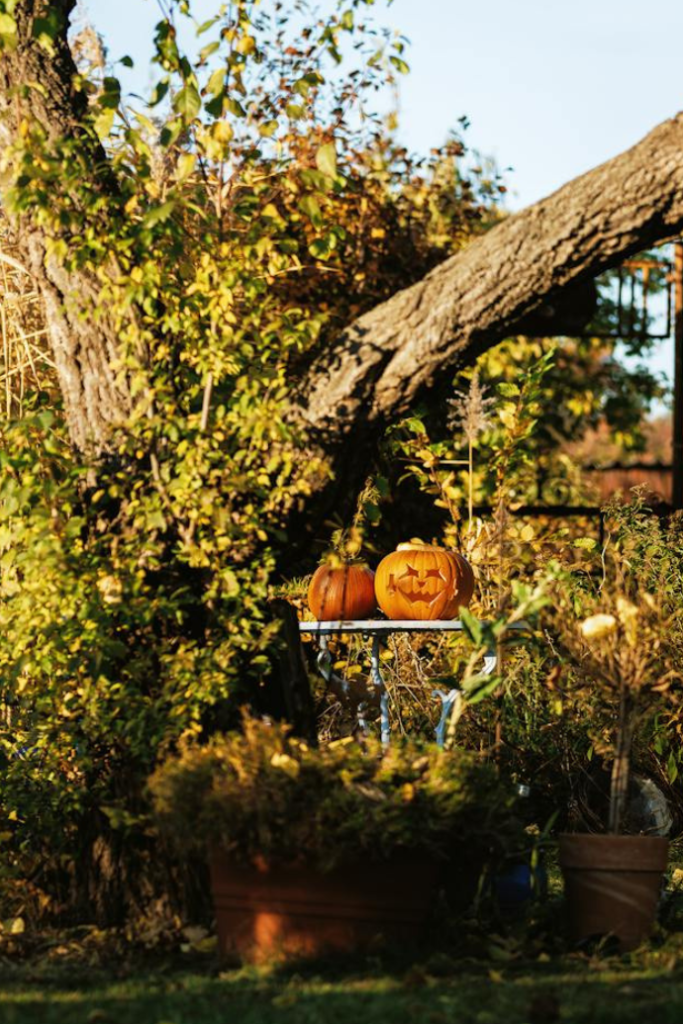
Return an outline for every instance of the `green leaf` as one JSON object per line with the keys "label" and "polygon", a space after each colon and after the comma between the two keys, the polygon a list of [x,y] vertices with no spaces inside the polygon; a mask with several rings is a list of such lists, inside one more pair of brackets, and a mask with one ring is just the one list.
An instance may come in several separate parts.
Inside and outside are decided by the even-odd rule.
{"label": "green leaf", "polygon": [[410,71],[409,65],[403,60],[395,55],[391,55],[389,59],[392,65],[397,69],[400,74],[408,74]]}
{"label": "green leaf", "polygon": [[296,104],[288,103],[285,109],[286,114],[290,119],[295,120],[301,119],[305,116],[306,110],[304,106],[300,104]]}
{"label": "green leaf", "polygon": [[222,92],[219,95],[215,96],[207,102],[205,104],[205,109],[208,114],[216,119],[220,118],[223,113],[223,97]]}
{"label": "green leaf", "polygon": [[176,142],[183,128],[183,122],[179,118],[165,125],[161,131],[159,138],[160,145],[166,149]]}
{"label": "green leaf", "polygon": [[312,88],[324,84],[325,80],[323,76],[317,72],[310,72],[297,81],[293,87],[294,92],[304,97],[308,96]]}
{"label": "green leaf", "polygon": [[520,395],[520,389],[516,384],[509,382],[503,382],[497,385],[497,391],[502,397],[512,398]]}
{"label": "green leaf", "polygon": [[311,189],[322,192],[327,192],[331,191],[331,186],[334,186],[336,179],[332,179],[327,175],[322,173],[316,169],[308,168],[301,171],[300,176],[302,183]]}
{"label": "green leaf", "polygon": [[118,109],[121,98],[121,88],[118,79],[109,76],[104,78],[103,85],[103,90],[99,100],[99,106],[104,109],[110,110],[114,110]]}
{"label": "green leaf", "polygon": [[130,56],[126,55],[119,60],[121,64],[128,68],[134,68],[134,61]]}
{"label": "green leaf", "polygon": [[500,676],[496,675],[488,676],[478,675],[463,680],[461,684],[467,695],[467,703],[471,705],[477,704],[495,692],[501,684],[502,680]]}
{"label": "green leaf", "polygon": [[183,153],[178,160],[175,177],[176,181],[180,183],[188,179],[193,172],[196,164],[196,155],[193,153]]}
{"label": "green leaf", "polygon": [[337,241],[336,237],[332,232],[316,240],[309,245],[308,249],[309,253],[317,259],[324,260],[328,259],[332,253],[336,248]]}
{"label": "green leaf", "polygon": [[317,228],[321,226],[323,222],[323,218],[319,204],[316,198],[312,196],[305,196],[298,204],[300,210],[309,218],[313,225]]}
{"label": "green leaf", "polygon": [[167,77],[156,84],[151,96],[149,106],[155,106],[161,102],[168,92],[170,84],[170,80]]}
{"label": "green leaf", "polygon": [[209,56],[210,56],[218,50],[221,44],[217,41],[212,41],[205,46],[200,50],[199,57],[199,62],[205,62]]}
{"label": "green leaf", "polygon": [[38,17],[34,18],[31,31],[34,39],[36,39],[40,46],[50,52],[54,52],[54,42],[64,27],[64,18],[61,12],[57,8],[48,9],[44,17]]}
{"label": "green leaf", "polygon": [[483,624],[466,608],[462,607],[459,612],[464,631],[470,640],[478,647],[482,646],[484,634]]}
{"label": "green leaf", "polygon": [[276,131],[278,127],[278,120],[270,120],[259,126],[259,134],[263,137],[271,137]]}
{"label": "green leaf", "polygon": [[203,34],[216,24],[219,20],[218,17],[213,17],[200,25],[197,29],[197,35],[199,36]]}
{"label": "green leaf", "polygon": [[321,172],[330,178],[334,178],[337,173],[337,161],[336,148],[334,142],[329,142],[320,147],[316,154],[316,165]]}
{"label": "green leaf", "polygon": [[667,761],[667,773],[669,781],[671,784],[675,783],[679,773],[679,767],[674,752],[672,751]]}
{"label": "green leaf", "polygon": [[150,228],[169,219],[173,212],[176,204],[175,200],[170,200],[160,206],[150,209],[144,217],[143,224],[144,228]]}
{"label": "green leaf", "polygon": [[94,125],[96,133],[101,140],[107,139],[112,129],[114,120],[117,112],[113,109],[106,109],[97,115],[94,119]]}
{"label": "green leaf", "polygon": [[4,13],[0,13],[0,37],[4,45],[11,49],[16,44],[17,28],[15,20],[10,14]]}
{"label": "green leaf", "polygon": [[189,83],[176,94],[173,100],[173,109],[188,122],[194,119],[201,109],[201,99],[197,89],[193,84]]}
{"label": "green leaf", "polygon": [[233,114],[234,116],[242,118],[246,117],[246,111],[240,102],[233,98],[228,98],[226,105],[228,112]]}
{"label": "green leaf", "polygon": [[225,68],[222,67],[215,70],[210,77],[206,86],[205,93],[215,98],[222,94],[225,82]]}

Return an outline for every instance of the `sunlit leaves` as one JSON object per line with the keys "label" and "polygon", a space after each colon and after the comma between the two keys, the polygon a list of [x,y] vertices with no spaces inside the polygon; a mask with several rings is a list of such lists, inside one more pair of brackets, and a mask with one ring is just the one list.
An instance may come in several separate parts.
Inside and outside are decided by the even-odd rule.
{"label": "sunlit leaves", "polygon": [[0,11],[0,49],[4,49],[11,50],[15,48],[17,43],[17,26],[14,17],[5,11]]}
{"label": "sunlit leaves", "polygon": [[201,49],[199,55],[199,63],[205,63],[211,55],[220,49],[220,43],[218,40],[214,40]]}
{"label": "sunlit leaves", "polygon": [[261,136],[267,138],[274,135],[278,128],[278,121],[274,119],[261,123],[258,130]]}
{"label": "sunlit leaves", "polygon": [[117,111],[121,100],[121,88],[118,79],[111,77],[104,77],[101,94],[98,98],[98,105],[103,109]]}
{"label": "sunlit leaves", "polygon": [[170,200],[163,204],[150,210],[144,217],[143,224],[144,228],[151,228],[158,224],[165,222],[172,214],[175,208],[176,204],[175,200]]}
{"label": "sunlit leaves", "polygon": [[54,43],[60,33],[62,32],[64,23],[64,15],[58,8],[53,6],[46,11],[43,15],[33,19],[32,28],[32,34],[39,44],[50,53],[54,53]]}
{"label": "sunlit leaves", "polygon": [[299,203],[299,208],[311,221],[313,225],[317,228],[321,226],[323,222],[323,215],[318,200],[313,195],[307,195]]}
{"label": "sunlit leaves", "polygon": [[184,153],[179,157],[175,177],[176,182],[180,184],[188,179],[195,169],[197,160],[196,154],[190,153]]}
{"label": "sunlit leaves", "polygon": [[324,84],[325,80],[324,76],[318,71],[311,71],[293,83],[293,92],[305,98],[308,97],[313,89]]}
{"label": "sunlit leaves", "polygon": [[[205,89],[205,93],[215,99],[222,96],[226,78],[226,73],[224,67],[218,67],[211,75]],[[222,109],[222,104],[219,108],[219,114]]]}
{"label": "sunlit leaves", "polygon": [[404,75],[409,73],[410,69],[407,63],[401,58],[395,55],[390,55],[389,60],[392,65],[399,73]]}
{"label": "sunlit leaves", "polygon": [[225,101],[225,105],[227,112],[238,118],[245,118],[248,114],[240,101],[233,97],[227,97]]}
{"label": "sunlit leaves", "polygon": [[161,103],[169,91],[170,85],[170,78],[163,78],[155,85],[150,98],[150,106],[154,107]]}
{"label": "sunlit leaves", "polygon": [[332,179],[337,175],[337,159],[336,148],[334,142],[329,142],[320,147],[316,153],[316,165],[321,172]]}
{"label": "sunlit leaves", "polygon": [[201,109],[201,100],[198,90],[194,84],[189,83],[176,94],[173,99],[173,108],[184,120],[189,122],[195,118]]}
{"label": "sunlit leaves", "polygon": [[336,234],[332,232],[328,233],[312,242],[309,246],[309,251],[311,255],[320,260],[327,260],[332,254],[337,246],[337,238]]}
{"label": "sunlit leaves", "polygon": [[105,140],[110,135],[114,122],[116,113],[116,109],[105,109],[94,117],[94,127],[100,139]]}

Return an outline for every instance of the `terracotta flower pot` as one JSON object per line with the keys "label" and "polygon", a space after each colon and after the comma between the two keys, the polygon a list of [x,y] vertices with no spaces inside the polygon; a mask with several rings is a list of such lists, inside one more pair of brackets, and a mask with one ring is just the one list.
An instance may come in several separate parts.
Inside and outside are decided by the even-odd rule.
{"label": "terracotta flower pot", "polygon": [[329,952],[350,952],[367,947],[379,939],[409,941],[418,939],[428,921],[434,905],[441,874],[441,866],[428,858],[408,857],[382,862],[354,863],[323,874],[304,865],[259,869],[236,865],[220,852],[213,851],[210,863],[220,953],[224,959],[254,962],[295,957],[316,957]]}
{"label": "terracotta flower pot", "polygon": [[663,874],[667,865],[669,841],[664,837],[582,834],[563,834],[559,842],[560,864],[564,877],[570,939],[578,941],[596,936],[615,935],[623,950],[634,949],[651,934],[655,921]]}

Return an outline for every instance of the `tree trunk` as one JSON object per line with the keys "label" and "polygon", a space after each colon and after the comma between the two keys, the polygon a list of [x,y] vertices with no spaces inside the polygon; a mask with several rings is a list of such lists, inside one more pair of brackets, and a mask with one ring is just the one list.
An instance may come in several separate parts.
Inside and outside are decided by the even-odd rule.
{"label": "tree trunk", "polygon": [[[51,350],[73,443],[81,449],[105,450],[116,425],[124,422],[132,408],[126,378],[116,370],[119,348],[114,325],[105,317],[93,317],[101,285],[94,273],[87,270],[67,271],[56,258],[48,255],[46,232],[28,214],[11,218],[25,263],[43,300]],[[116,201],[117,187],[109,162],[93,131],[84,124],[88,98],[75,87],[76,68],[67,42],[68,18],[77,0],[20,0],[14,14],[17,25],[17,44],[15,49],[4,50],[0,58],[0,145],[4,149],[13,143],[23,125],[38,126],[44,131],[48,146],[64,139],[78,141],[79,163],[95,192]],[[35,20],[50,14],[60,19],[61,29],[49,49],[39,45],[34,36]]]}

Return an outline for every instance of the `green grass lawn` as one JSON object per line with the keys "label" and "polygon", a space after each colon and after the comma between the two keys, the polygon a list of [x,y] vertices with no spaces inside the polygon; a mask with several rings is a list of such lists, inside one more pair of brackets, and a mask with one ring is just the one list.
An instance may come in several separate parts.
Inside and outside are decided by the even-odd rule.
{"label": "green grass lawn", "polygon": [[643,969],[622,965],[593,969],[587,964],[572,969],[547,964],[501,971],[493,981],[488,972],[467,968],[449,977],[435,978],[413,971],[402,977],[373,973],[334,978],[317,975],[279,976],[241,972],[218,974],[181,971],[136,973],[118,980],[70,978],[68,971],[48,979],[23,971],[5,973],[0,982],[0,1020],[22,1024],[173,1024],[265,1024],[271,1022],[306,1024],[368,1024],[414,1022],[477,1022],[483,1024],[526,1022],[533,1024],[556,1021],[678,1024],[683,1016],[683,966]]}
{"label": "green grass lawn", "polygon": [[69,932],[13,934],[6,921],[0,933],[0,1024],[260,1024],[496,1024],[609,1024],[681,1024],[683,1017],[683,874],[676,870],[669,881],[678,892],[666,905],[663,922],[651,943],[630,954],[618,955],[606,945],[589,951],[570,951],[562,937],[562,907],[560,882],[551,878],[552,897],[532,909],[523,922],[442,922],[419,950],[390,954],[383,950],[360,959],[288,967],[225,969],[218,964],[213,943],[202,929],[187,929],[184,947],[153,923],[150,930],[125,935],[84,928]]}
{"label": "green grass lawn", "polygon": [[221,971],[211,955],[194,959],[189,967],[176,958],[151,960],[136,966],[133,960],[92,967],[81,962],[60,964],[49,958],[19,963],[5,962],[0,969],[0,1021],[21,1024],[264,1024],[367,1024],[415,1022],[422,1024],[500,1024],[551,1024],[555,1021],[678,1024],[683,1018],[683,938],[673,934],[657,947],[628,956],[610,958],[573,954],[553,956],[543,952],[533,960],[510,951],[510,943],[499,945],[498,954],[483,960],[433,953],[418,965],[389,968],[376,959],[350,967],[330,965],[323,969]]}

